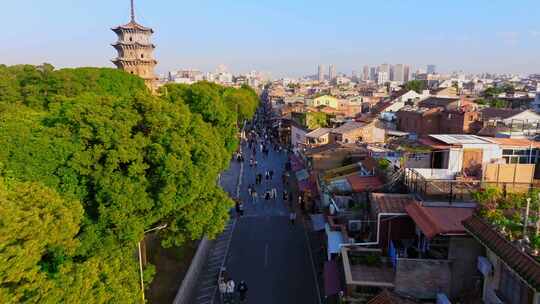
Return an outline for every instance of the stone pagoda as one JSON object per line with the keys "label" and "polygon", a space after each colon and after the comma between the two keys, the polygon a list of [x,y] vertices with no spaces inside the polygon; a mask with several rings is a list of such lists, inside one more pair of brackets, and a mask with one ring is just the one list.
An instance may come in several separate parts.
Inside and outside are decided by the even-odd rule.
{"label": "stone pagoda", "polygon": [[134,1],[131,0],[131,22],[112,29],[118,36],[118,41],[112,45],[118,52],[118,57],[112,60],[117,67],[129,73],[137,75],[144,79],[146,85],[154,92],[158,78],[155,76],[154,71],[157,62],[153,57],[153,53],[155,46],[151,41],[153,30],[138,24],[135,20]]}

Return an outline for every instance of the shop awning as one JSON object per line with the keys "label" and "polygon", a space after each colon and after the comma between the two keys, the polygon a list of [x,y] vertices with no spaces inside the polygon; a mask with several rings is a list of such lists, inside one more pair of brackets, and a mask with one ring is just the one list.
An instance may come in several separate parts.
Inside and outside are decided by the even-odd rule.
{"label": "shop awning", "polygon": [[325,223],[325,229],[327,236],[327,250],[328,260],[330,260],[332,254],[339,253],[340,251],[340,244],[344,244],[343,236],[341,232],[342,231],[335,231],[331,230],[329,225]]}
{"label": "shop awning", "polygon": [[313,229],[315,231],[321,231],[325,230],[325,220],[323,215],[321,214],[312,214],[314,215],[310,215],[312,223]]}

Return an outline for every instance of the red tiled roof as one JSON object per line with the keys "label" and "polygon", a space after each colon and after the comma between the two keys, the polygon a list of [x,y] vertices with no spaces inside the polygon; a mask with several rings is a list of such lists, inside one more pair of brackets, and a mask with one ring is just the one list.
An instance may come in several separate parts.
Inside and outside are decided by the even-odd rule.
{"label": "red tiled roof", "polygon": [[504,146],[509,147],[521,147],[526,148],[530,147],[535,148],[540,148],[540,142],[530,140],[526,139],[508,138],[502,138],[488,137],[490,138],[485,138],[490,141],[498,144],[504,147]]}
{"label": "red tiled roof", "polygon": [[521,251],[518,247],[509,242],[505,237],[493,229],[489,224],[479,217],[475,215],[463,221],[463,225],[467,231],[480,241],[483,245],[487,247],[492,251],[520,276],[520,277],[535,289],[540,291],[540,263],[526,253]]}
{"label": "red tiled roof", "polygon": [[347,180],[351,186],[352,190],[355,192],[363,192],[369,190],[376,190],[382,187],[384,185],[383,184],[379,178],[375,176],[365,176],[353,175],[347,177]]}
{"label": "red tiled roof", "polygon": [[387,290],[383,290],[383,291],[366,303],[369,304],[415,304],[419,303],[419,302],[409,299],[403,297],[398,295],[395,293]]}
{"label": "red tiled roof", "polygon": [[405,208],[406,211],[416,224],[422,231],[427,238],[430,239],[439,234],[465,234],[466,231],[461,222],[473,214],[474,208],[447,207],[427,207],[423,206],[418,203],[408,204]]}
{"label": "red tiled roof", "polygon": [[406,214],[405,207],[411,203],[415,202],[414,198],[409,194],[401,194],[379,193],[371,193],[371,203],[376,213],[397,213]]}

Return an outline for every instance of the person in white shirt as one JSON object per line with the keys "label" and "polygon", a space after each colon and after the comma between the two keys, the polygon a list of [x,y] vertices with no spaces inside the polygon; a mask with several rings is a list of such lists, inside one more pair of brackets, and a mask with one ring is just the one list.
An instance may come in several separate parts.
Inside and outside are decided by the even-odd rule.
{"label": "person in white shirt", "polygon": [[289,218],[290,218],[291,225],[294,226],[295,224],[296,216],[296,212],[293,210],[291,210]]}
{"label": "person in white shirt", "polygon": [[235,289],[235,283],[233,279],[229,279],[227,282],[226,294],[228,299],[232,299],[234,297]]}

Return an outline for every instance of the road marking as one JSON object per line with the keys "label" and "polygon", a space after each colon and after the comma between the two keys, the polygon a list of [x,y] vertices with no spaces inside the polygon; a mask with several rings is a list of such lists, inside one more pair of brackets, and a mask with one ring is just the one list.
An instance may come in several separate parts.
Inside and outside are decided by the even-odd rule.
{"label": "road marking", "polygon": [[313,276],[315,283],[317,295],[318,303],[322,304],[321,299],[321,295],[318,281],[315,268],[315,265],[311,248],[311,246],[307,232],[306,226],[305,224],[305,220],[303,219],[302,221],[304,225],[303,226],[304,231],[306,240],[306,245],[307,245],[310,258],[312,264]]}
{"label": "road marking", "polygon": [[[221,267],[222,269],[225,265],[227,258],[227,257],[229,254],[230,245],[232,240],[232,235],[236,226],[237,220],[235,217],[232,222],[231,229],[231,233],[229,238],[227,241],[227,245],[224,256],[222,262]],[[213,304],[215,299],[215,295],[217,291],[217,286],[215,286],[215,288],[213,292],[213,294],[210,300],[210,303]]]}
{"label": "road marking", "polygon": [[268,251],[269,247],[268,242],[265,246],[265,252],[264,265],[265,269],[268,265]]}

